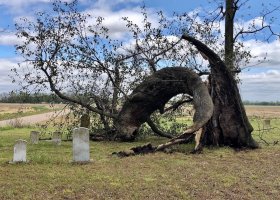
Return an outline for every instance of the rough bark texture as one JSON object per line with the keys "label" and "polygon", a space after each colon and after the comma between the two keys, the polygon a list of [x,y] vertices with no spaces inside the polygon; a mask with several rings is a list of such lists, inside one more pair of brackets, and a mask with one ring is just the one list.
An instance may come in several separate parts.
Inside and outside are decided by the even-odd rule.
{"label": "rough bark texture", "polygon": [[233,38],[234,30],[234,20],[236,9],[237,9],[235,5],[234,4],[234,0],[226,0],[225,22],[225,63],[228,68],[232,70],[234,69],[234,46],[234,36]]}
{"label": "rough bark texture", "polygon": [[211,66],[211,74],[209,78],[210,82],[210,92],[214,105],[214,111],[213,115],[211,119],[207,124],[205,133],[203,143],[210,145],[225,145],[234,147],[239,148],[245,147],[252,148],[257,148],[258,146],[256,142],[252,139],[251,133],[253,129],[249,121],[244,108],[239,92],[236,81],[229,70],[219,56],[211,50],[205,45],[199,41],[185,34],[182,38],[187,40],[197,47],[197,49],[205,55],[206,55]]}
{"label": "rough bark texture", "polygon": [[179,94],[186,93],[193,96],[193,102],[195,110],[193,125],[184,132],[187,133],[193,133],[203,126],[210,118],[213,112],[213,104],[207,88],[198,75],[189,69],[181,67],[172,67],[168,68],[165,68],[156,72],[140,84],[132,93],[129,98],[124,104],[118,118],[116,125],[116,129],[118,133],[118,136],[125,140],[133,140],[140,125],[148,120],[150,116],[156,109],[163,110],[165,104],[173,97]]}

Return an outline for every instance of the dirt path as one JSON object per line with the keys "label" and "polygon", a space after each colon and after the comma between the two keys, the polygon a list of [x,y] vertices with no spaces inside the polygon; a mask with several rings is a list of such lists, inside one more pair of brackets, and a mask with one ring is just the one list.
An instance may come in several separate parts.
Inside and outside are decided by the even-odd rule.
{"label": "dirt path", "polygon": [[46,121],[53,117],[58,116],[66,115],[65,114],[65,112],[49,112],[47,113],[39,114],[35,115],[27,116],[15,119],[12,119],[0,121],[0,127],[7,126],[11,125],[18,122],[22,124],[23,125],[32,125],[41,122]]}

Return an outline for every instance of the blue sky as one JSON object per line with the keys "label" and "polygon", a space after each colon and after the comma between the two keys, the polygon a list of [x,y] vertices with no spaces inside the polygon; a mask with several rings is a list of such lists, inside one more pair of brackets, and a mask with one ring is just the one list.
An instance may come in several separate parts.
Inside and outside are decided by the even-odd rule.
{"label": "blue sky", "polygon": [[[256,59],[261,58],[267,54],[267,61],[257,66],[248,68],[242,71],[240,76],[242,84],[240,84],[241,95],[244,100],[257,101],[280,101],[280,41],[272,40],[268,43],[262,41],[256,42],[252,40],[244,40],[245,46],[251,49],[253,55],[257,57]],[[9,76],[11,68],[16,65],[20,58],[15,53],[14,45],[20,41],[14,36],[14,23],[22,16],[31,17],[37,11],[50,9],[50,0],[0,0],[0,93],[7,92],[17,88],[17,84],[12,84]],[[109,26],[116,28],[116,24],[112,24],[116,17],[123,16],[128,16],[135,19],[140,15],[138,8],[144,3],[151,13],[162,9],[168,16],[175,12],[190,12],[196,9],[209,10],[218,4],[209,4],[207,0],[191,0],[187,1],[177,0],[93,0],[80,0],[81,10],[86,9],[91,12],[101,14],[106,18],[112,19],[111,25],[109,20]],[[272,4],[280,7],[280,0],[250,0],[239,14],[247,13],[243,19],[243,23],[258,17],[262,9],[262,2],[266,5]],[[273,24],[276,31],[280,32],[279,23],[280,25],[280,19]],[[276,11],[275,16],[279,15],[280,13]],[[254,58],[251,64],[254,65]]]}

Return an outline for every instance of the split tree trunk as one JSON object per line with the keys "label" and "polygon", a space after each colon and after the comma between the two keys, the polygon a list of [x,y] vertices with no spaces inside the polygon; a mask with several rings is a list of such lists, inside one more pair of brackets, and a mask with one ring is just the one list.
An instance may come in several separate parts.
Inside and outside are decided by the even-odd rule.
{"label": "split tree trunk", "polygon": [[232,74],[220,57],[205,45],[201,42],[187,35],[183,35],[182,38],[190,42],[197,47],[197,49],[207,57],[209,62],[211,66],[211,74],[209,78],[210,92],[214,105],[214,110],[213,115],[211,119],[207,124],[205,130],[205,134],[203,139],[203,143],[207,145],[215,145],[220,146],[224,145],[231,146],[237,148],[247,147],[248,148],[257,148],[258,146],[256,142],[252,139],[251,133],[253,129],[249,121],[244,108],[237,85],[237,83]]}

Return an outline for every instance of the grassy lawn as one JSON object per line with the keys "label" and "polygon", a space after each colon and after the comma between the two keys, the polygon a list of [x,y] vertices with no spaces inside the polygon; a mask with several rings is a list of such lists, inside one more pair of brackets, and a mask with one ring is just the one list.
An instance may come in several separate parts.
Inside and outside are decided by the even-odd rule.
{"label": "grassy lawn", "polygon": [[[197,199],[279,199],[280,193],[280,145],[266,145],[262,143],[262,148],[256,150],[236,151],[229,148],[205,148],[203,154],[193,155],[189,153],[194,144],[177,146],[178,152],[171,154],[157,153],[124,158],[120,158],[110,155],[115,151],[119,151],[150,142],[154,144],[164,142],[164,139],[150,137],[134,143],[92,142],[90,151],[93,162],[85,165],[73,164],[69,162],[72,158],[72,142],[62,142],[62,146],[57,146],[47,141],[42,141],[37,145],[27,144],[27,158],[30,162],[26,164],[8,164],[13,155],[13,147],[15,140],[22,139],[29,140],[29,133],[33,128],[14,129],[10,128],[0,128],[0,199],[20,199],[123,199]],[[274,129],[269,132],[263,133],[263,138],[269,142],[280,140],[280,130]],[[280,127],[280,120],[272,119],[272,126]],[[259,123],[256,118],[252,118],[252,123],[256,129]],[[254,136],[260,142],[259,132],[255,131]]]}

